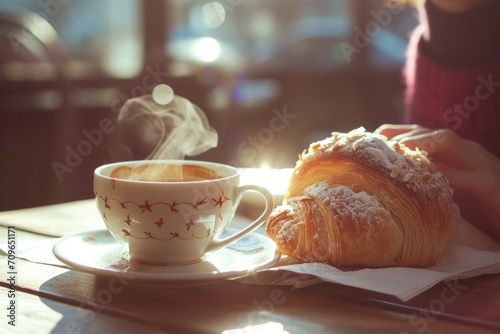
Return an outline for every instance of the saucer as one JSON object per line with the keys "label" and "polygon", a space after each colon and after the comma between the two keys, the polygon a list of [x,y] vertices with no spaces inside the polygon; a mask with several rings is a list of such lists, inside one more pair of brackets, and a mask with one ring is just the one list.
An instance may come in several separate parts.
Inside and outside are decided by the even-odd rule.
{"label": "saucer", "polygon": [[[170,286],[174,287],[204,285],[226,279],[237,278],[249,275],[261,269],[269,268],[279,260],[280,256],[275,244],[271,239],[264,235],[256,233],[251,233],[227,247],[206,254],[203,261],[188,265],[152,265],[128,258],[127,252],[113,237],[108,230],[96,230],[81,233],[61,238],[53,248],[53,253],[60,261],[73,268],[101,276],[113,277],[126,280],[133,284],[156,286]],[[233,234],[237,230],[229,228],[220,238]]]}

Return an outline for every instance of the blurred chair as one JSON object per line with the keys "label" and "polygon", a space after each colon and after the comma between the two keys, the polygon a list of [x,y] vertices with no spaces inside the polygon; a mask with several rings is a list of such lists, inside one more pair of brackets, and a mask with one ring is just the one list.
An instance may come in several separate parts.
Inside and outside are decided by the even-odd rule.
{"label": "blurred chair", "polygon": [[[41,15],[22,9],[11,9],[0,8],[0,98],[2,102],[0,113],[0,187],[0,210],[4,210],[51,203],[65,194],[55,194],[62,191],[50,183],[51,163],[55,158],[54,143],[67,142],[74,130],[74,117],[70,103],[72,86],[66,74],[70,54],[55,29]],[[59,102],[54,110],[49,110],[37,104],[39,100],[31,97],[44,95],[49,96],[56,96]]]}
{"label": "blurred chair", "polygon": [[0,59],[4,65],[6,61],[17,61],[35,63],[41,63],[46,62],[54,64],[54,67],[61,78],[64,78],[64,65],[70,58],[69,53],[59,35],[56,31],[44,18],[37,14],[24,9],[6,9],[0,8],[0,42],[2,46],[0,53]]}

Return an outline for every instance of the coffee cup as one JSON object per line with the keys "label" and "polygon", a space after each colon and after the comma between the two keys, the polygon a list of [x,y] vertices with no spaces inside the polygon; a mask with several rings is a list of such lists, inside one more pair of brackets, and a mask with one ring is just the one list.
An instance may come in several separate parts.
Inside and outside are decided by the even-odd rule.
{"label": "coffee cup", "polygon": [[[184,160],[156,160],[152,161],[130,161],[107,164],[97,168],[94,173],[94,192],[96,204],[104,222],[113,236],[127,251],[131,259],[159,265],[179,265],[195,263],[203,260],[205,254],[227,246],[250,233],[265,223],[273,208],[273,196],[268,190],[260,186],[248,184],[240,185],[240,176],[238,170],[228,165],[208,162]],[[261,215],[253,222],[229,236],[221,239],[221,235],[230,223],[245,192],[257,192],[264,198],[266,205]]]}

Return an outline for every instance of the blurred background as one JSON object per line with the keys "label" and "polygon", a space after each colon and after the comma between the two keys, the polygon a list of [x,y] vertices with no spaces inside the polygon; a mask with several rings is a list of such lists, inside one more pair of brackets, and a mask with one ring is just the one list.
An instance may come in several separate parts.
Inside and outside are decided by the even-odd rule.
{"label": "blurred background", "polygon": [[240,167],[293,168],[298,155],[313,141],[324,138],[334,131],[347,131],[362,126],[371,131],[383,123],[403,122],[403,94],[402,71],[409,34],[417,24],[415,9],[395,2],[360,0],[220,0],[216,1],[182,0],[1,0],[0,12],[0,211],[63,202],[92,197],[92,172],[98,165],[123,159],[142,159],[150,153],[153,144],[140,142],[141,135],[118,124],[116,120],[119,109],[128,98],[150,94],[157,85],[165,84],[200,107],[219,134],[219,146],[195,158],[231,164]]}

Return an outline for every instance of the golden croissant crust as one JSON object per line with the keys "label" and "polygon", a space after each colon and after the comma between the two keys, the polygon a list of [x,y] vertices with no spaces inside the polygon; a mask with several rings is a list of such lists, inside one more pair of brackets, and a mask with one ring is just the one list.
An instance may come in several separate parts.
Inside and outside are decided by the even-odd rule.
{"label": "golden croissant crust", "polygon": [[361,128],[347,133],[333,133],[331,137],[312,144],[300,157],[289,182],[289,186],[282,205],[275,208],[266,225],[266,232],[276,243],[282,253],[310,262],[320,262],[343,266],[360,265],[370,267],[409,266],[424,266],[433,264],[446,247],[454,231],[452,193],[446,178],[438,172],[424,151],[410,149],[383,136],[370,133]]}

